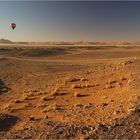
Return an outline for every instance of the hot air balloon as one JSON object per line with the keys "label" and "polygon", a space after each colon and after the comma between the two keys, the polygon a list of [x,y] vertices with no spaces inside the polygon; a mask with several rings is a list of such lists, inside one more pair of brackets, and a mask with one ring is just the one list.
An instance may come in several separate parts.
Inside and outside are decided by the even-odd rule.
{"label": "hot air balloon", "polygon": [[10,26],[13,30],[16,28],[16,24],[15,23],[11,23]]}

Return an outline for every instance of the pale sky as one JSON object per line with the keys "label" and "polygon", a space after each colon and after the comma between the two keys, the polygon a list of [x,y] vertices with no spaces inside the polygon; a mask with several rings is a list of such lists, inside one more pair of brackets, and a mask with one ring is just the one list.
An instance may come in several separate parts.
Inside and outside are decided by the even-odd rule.
{"label": "pale sky", "polygon": [[[119,2],[99,1],[101,2],[93,1],[60,1],[51,1],[53,2],[45,1],[13,1],[0,1],[0,38],[8,39],[14,41],[139,41],[140,35],[140,1],[130,2],[125,2],[117,1]],[[15,22],[17,24],[17,28],[13,31],[9,26],[11,22]]]}

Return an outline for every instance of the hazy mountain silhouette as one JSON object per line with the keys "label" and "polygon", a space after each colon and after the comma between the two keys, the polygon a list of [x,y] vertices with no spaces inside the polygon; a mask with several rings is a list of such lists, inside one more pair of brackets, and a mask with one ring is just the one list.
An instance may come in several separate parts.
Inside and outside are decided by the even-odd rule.
{"label": "hazy mountain silhouette", "polygon": [[0,39],[0,44],[13,44],[15,43],[11,41],[6,39]]}

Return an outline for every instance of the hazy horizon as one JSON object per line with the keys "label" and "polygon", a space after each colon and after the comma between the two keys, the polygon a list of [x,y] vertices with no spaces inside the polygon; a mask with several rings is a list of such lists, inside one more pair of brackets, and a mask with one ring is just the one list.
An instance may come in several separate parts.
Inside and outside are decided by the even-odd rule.
{"label": "hazy horizon", "polygon": [[[56,42],[63,41],[67,42],[80,41],[99,41],[103,42],[118,41],[139,41],[140,35],[140,19],[139,15],[140,11],[140,2],[138,1],[133,2],[131,1],[87,1],[51,1],[4,1],[0,1],[0,17],[1,21],[0,26],[0,38],[8,39],[12,41],[20,41],[45,42],[52,41]],[[14,30],[10,29],[9,25],[13,22],[17,23],[17,28]]]}

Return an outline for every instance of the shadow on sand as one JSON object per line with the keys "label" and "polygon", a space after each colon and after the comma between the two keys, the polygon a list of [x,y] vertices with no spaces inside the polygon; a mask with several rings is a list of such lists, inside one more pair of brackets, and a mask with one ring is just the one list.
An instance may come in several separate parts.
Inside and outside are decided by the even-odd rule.
{"label": "shadow on sand", "polygon": [[0,131],[7,131],[16,123],[19,118],[15,116],[13,116],[6,114],[0,114]]}
{"label": "shadow on sand", "polygon": [[10,90],[12,90],[6,86],[5,86],[4,82],[0,79],[0,95],[3,93],[8,92]]}

